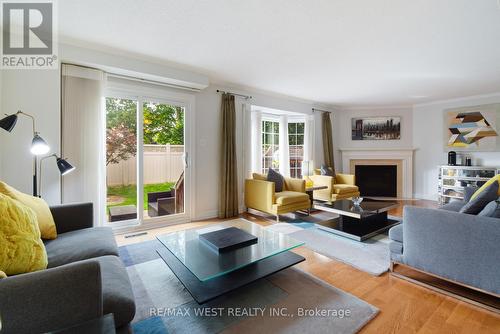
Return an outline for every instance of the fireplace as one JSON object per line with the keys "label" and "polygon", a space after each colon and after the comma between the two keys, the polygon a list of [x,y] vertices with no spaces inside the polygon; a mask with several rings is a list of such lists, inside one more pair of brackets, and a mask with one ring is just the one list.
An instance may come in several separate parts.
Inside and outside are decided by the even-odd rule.
{"label": "fireplace", "polygon": [[[362,165],[371,166],[396,166],[397,190],[396,198],[408,199],[413,198],[412,186],[413,182],[413,155],[414,149],[410,148],[376,149],[354,148],[341,148],[342,172],[350,174],[356,174],[356,166]],[[358,179],[356,183],[358,186]],[[379,193],[377,196],[381,196]]]}
{"label": "fireplace", "polygon": [[398,188],[397,165],[355,165],[355,171],[356,183],[360,190],[361,196],[382,197],[397,197],[398,193]]}

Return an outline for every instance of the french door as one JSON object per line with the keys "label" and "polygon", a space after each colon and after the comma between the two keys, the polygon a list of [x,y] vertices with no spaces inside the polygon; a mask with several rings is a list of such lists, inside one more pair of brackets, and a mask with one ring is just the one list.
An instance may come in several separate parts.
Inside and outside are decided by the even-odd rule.
{"label": "french door", "polygon": [[109,90],[105,99],[106,109],[106,201],[105,214],[107,223],[117,227],[133,225],[143,226],[148,225],[157,226],[169,223],[184,222],[190,219],[191,200],[191,170],[189,152],[191,141],[189,137],[191,102],[189,97],[173,99],[166,94],[151,95],[133,94],[134,90]]}

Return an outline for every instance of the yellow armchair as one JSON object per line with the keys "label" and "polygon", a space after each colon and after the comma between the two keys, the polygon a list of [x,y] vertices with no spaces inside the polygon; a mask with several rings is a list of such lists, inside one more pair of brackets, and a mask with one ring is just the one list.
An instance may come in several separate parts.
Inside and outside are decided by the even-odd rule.
{"label": "yellow armchair", "polygon": [[355,197],[360,195],[359,188],[355,184],[355,176],[350,174],[336,174],[335,177],[323,175],[313,175],[309,177],[313,182],[315,186],[325,186],[328,188],[320,190],[313,191],[313,198],[316,200],[329,201],[333,201]]}
{"label": "yellow armchair", "polygon": [[311,205],[309,196],[305,192],[305,180],[289,178],[285,178],[284,187],[283,192],[275,192],[275,186],[274,182],[267,181],[264,175],[254,173],[252,179],[245,179],[245,203],[246,207],[277,216],[275,217],[279,222],[279,215],[300,210],[306,210],[310,209]]}

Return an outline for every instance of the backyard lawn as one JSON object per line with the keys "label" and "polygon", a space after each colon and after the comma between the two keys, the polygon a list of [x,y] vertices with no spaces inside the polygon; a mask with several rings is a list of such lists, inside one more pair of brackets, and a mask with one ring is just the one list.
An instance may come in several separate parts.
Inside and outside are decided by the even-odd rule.
{"label": "backyard lawn", "polygon": [[[130,205],[136,205],[137,201],[137,189],[136,185],[129,185],[127,186],[113,186],[107,187],[107,207]],[[144,185],[144,192],[143,207],[146,211],[148,207],[147,198],[147,194],[153,192],[168,191],[174,186],[174,182],[165,182],[167,183],[152,184]]]}

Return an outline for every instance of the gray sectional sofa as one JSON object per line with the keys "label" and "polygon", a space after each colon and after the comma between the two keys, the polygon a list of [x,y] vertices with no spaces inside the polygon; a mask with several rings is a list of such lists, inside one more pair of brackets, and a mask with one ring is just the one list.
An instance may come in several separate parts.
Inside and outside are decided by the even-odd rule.
{"label": "gray sectional sofa", "polygon": [[2,334],[13,333],[41,333],[69,327],[110,313],[114,315],[115,325],[119,332],[129,332],[129,325],[135,314],[135,306],[134,297],[127,272],[118,255],[118,250],[111,227],[93,227],[93,208],[91,203],[54,206],[51,210],[57,227],[58,237],[53,240],[44,241],[48,257],[48,268],[45,270],[13,276],[0,280],[0,314],[2,321]]}
{"label": "gray sectional sofa", "polygon": [[408,206],[404,208],[403,223],[390,229],[389,236],[391,240],[390,245],[391,261],[407,265],[425,272],[494,294],[500,295],[500,219],[464,214],[458,212],[466,202],[457,201],[448,204],[438,209],[421,208]]}

